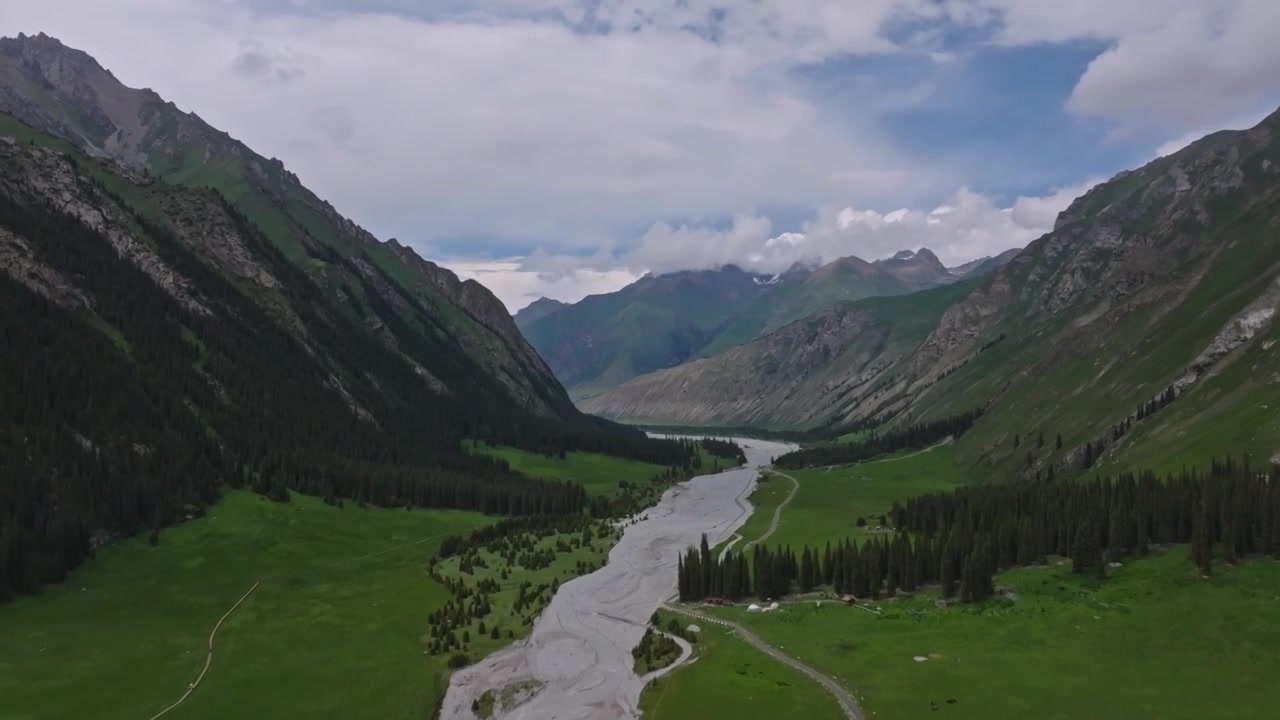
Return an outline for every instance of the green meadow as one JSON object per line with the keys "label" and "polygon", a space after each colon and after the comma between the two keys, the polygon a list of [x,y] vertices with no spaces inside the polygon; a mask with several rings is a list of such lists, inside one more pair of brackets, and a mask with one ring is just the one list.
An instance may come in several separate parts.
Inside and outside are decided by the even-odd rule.
{"label": "green meadow", "polygon": [[215,623],[256,581],[262,583],[220,627],[210,672],[189,699],[165,718],[317,716],[383,718],[420,717],[434,707],[445,682],[444,659],[423,655],[427,613],[449,597],[443,586],[427,578],[424,568],[445,535],[466,532],[493,521],[476,513],[331,507],[314,498],[294,494],[290,503],[275,503],[248,492],[228,492],[204,517],[164,531],[155,547],[140,536],[110,545],[63,583],[0,608],[0,718],[150,717],[179,698],[204,665],[207,639]]}
{"label": "green meadow", "polygon": [[[642,694],[640,706],[645,718],[657,720],[698,720],[708,718],[726,718],[784,720],[840,720],[844,717],[835,700],[826,690],[799,672],[764,655],[733,635],[728,628],[704,622],[694,647],[696,660],[647,686]],[[694,620],[671,613],[659,613],[663,627],[674,616],[684,625]]]}
{"label": "green meadow", "polygon": [[[799,481],[800,490],[783,511],[778,529],[766,542],[770,545],[789,545],[798,551],[802,546],[821,547],[828,543],[862,536],[866,529],[878,524],[878,515],[887,513],[895,502],[918,494],[946,491],[977,481],[979,476],[957,468],[952,445],[943,445],[924,451],[910,451],[870,462],[830,468],[817,468],[787,472]],[[767,528],[772,518],[772,508],[766,513],[759,510],[753,513],[749,527]],[[768,482],[779,485],[783,499],[791,484],[784,478],[777,478]],[[858,517],[867,519],[867,528],[857,526]]]}
{"label": "green meadow", "polygon": [[[934,589],[878,602],[879,614],[833,602],[797,601],[769,614],[748,614],[742,606],[711,611],[751,627],[761,638],[844,684],[858,696],[869,718],[1075,718],[1088,717],[1229,718],[1270,716],[1280,701],[1280,688],[1274,682],[1280,663],[1280,562],[1256,557],[1234,566],[1216,564],[1213,577],[1204,579],[1190,560],[1187,546],[1155,548],[1151,556],[1111,568],[1105,580],[1073,575],[1064,560],[1048,566],[1014,569],[997,576],[997,597],[974,605],[941,605]],[[951,445],[855,465],[793,472],[801,487],[767,544],[815,545],[865,534],[855,520],[887,512],[894,502],[918,494],[948,490],[981,479],[958,469]],[[672,691],[711,687],[738,670],[754,650],[741,642],[732,645],[707,643],[698,663],[665,679]],[[760,487],[760,506],[743,535],[764,530],[789,485],[779,477]],[[682,703],[661,702],[659,720],[707,717],[712,706],[678,694]],[[734,704],[733,692],[717,699],[733,710],[724,716],[755,717]],[[801,677],[796,694],[822,696],[821,687]],[[754,660],[762,668],[770,659],[756,653]]]}
{"label": "green meadow", "polygon": [[[1073,575],[1067,564],[1011,570],[996,577],[1004,596],[976,605],[937,607],[935,593],[882,602],[880,616],[832,602],[790,604],[780,613],[759,615],[732,608],[720,612],[750,626],[765,640],[840,681],[860,696],[866,711],[890,718],[1184,718],[1200,720],[1271,716],[1280,700],[1280,688],[1273,680],[1280,671],[1280,562],[1255,558],[1234,567],[1218,565],[1212,578],[1201,578],[1184,546],[1173,546],[1111,571],[1102,582]],[[733,661],[708,655],[703,673]]]}

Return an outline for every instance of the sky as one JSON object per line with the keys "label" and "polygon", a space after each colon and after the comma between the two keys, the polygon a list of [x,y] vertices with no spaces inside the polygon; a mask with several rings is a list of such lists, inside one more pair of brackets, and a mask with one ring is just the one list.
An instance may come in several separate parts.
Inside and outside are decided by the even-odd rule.
{"label": "sky", "polygon": [[1057,214],[1094,183],[1178,149],[1213,130],[1250,126],[1280,105],[1280,2],[1271,0],[211,0],[0,0],[5,34],[45,32],[94,56],[128,86],[147,87],[293,170],[315,192],[382,239],[395,237],[424,256],[484,283],[513,311],[544,295],[567,301],[619,288],[643,274],[735,264],[764,273],[850,255],[876,260],[902,249],[930,248],[951,265],[1024,245],[1050,229]]}

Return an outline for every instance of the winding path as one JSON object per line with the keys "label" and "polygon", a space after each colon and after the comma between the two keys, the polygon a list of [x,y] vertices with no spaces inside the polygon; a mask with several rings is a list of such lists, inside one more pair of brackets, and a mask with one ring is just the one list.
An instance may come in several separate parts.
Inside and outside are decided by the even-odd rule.
{"label": "winding path", "polygon": [[954,438],[949,436],[937,443],[928,447],[909,454],[876,460],[865,461],[854,464],[856,465],[863,465],[876,464],[888,462],[894,462],[930,452],[938,448],[951,444]]}
{"label": "winding path", "polygon": [[369,554],[345,559],[308,569],[272,576],[264,577],[256,581],[224,614],[214,626],[208,638],[206,660],[199,674],[177,701],[152,716],[149,720],[156,720],[180,706],[189,698],[200,685],[211,667],[216,636],[224,622],[235,612],[263,582],[291,577],[387,554],[446,537],[447,534],[439,534]]}
{"label": "winding path", "polygon": [[152,716],[150,720],[155,720],[182,705],[201,683],[210,668],[213,656],[215,638],[221,626],[244,601],[255,591],[262,581],[259,580],[227,610],[214,626],[208,638],[206,659],[203,667],[195,681],[191,683],[185,693],[174,703]]}
{"label": "winding path", "polygon": [[788,479],[793,483],[793,487],[788,496],[775,508],[772,520],[770,525],[766,532],[759,537],[745,544],[743,548],[744,551],[759,543],[768,539],[779,528],[782,512],[786,507],[795,497],[799,488],[799,484],[797,479],[787,474],[775,470],[771,470],[772,473]]}
{"label": "winding path", "polygon": [[665,609],[705,622],[717,624],[729,628],[735,632],[744,640],[758,650],[813,679],[834,695],[844,714],[850,720],[865,720],[865,716],[853,695],[832,679],[766,643],[742,625],[734,622],[713,617],[668,604]]}

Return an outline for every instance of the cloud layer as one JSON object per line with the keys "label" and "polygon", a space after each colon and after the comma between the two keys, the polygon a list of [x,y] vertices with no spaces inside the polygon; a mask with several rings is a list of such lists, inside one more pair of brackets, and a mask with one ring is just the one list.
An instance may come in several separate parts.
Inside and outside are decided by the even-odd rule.
{"label": "cloud layer", "polygon": [[833,206],[822,210],[799,231],[775,233],[769,219],[758,215],[738,215],[727,228],[657,223],[643,235],[638,246],[616,255],[605,251],[590,257],[556,256],[538,253],[524,259],[458,261],[449,265],[457,272],[485,283],[514,311],[543,296],[573,303],[586,295],[617,290],[648,272],[659,273],[693,269],[713,269],[732,264],[760,273],[780,273],[797,263],[815,265],[852,255],[871,260],[889,256],[901,249],[933,248],[943,262],[951,266],[1023,246],[1052,229],[1056,216],[1097,181],[1092,180],[1039,197],[1020,197],[1008,207],[1000,207],[989,198],[963,188],[943,204],[925,213],[904,208],[883,214],[874,210]]}
{"label": "cloud layer", "polygon": [[[1256,118],[1280,99],[1280,45],[1270,37],[1280,24],[1280,4],[1272,0],[460,0],[44,0],[5,7],[6,33],[44,31],[91,53],[129,85],[149,87],[269,156],[279,157],[319,194],[382,237],[395,236],[502,289],[509,304],[541,289],[564,298],[607,287],[637,273],[737,263],[772,272],[800,259],[885,255],[903,247],[928,246],[955,263],[1024,243],[1052,225],[1052,217],[1079,188],[1029,188],[1016,176],[1035,174],[1013,163],[993,182],[982,157],[951,146],[932,154],[899,124],[905,111],[926,118],[915,132],[963,144],[964,128],[928,123],[941,98],[981,108],[981,99],[938,92],[990,48],[1010,49],[1031,64],[1046,45],[1096,46],[1096,54],[1054,103],[1024,117],[979,116],[991,127],[1055,115],[1098,130],[1100,135],[1146,156],[1175,149],[1203,131]],[[1122,167],[1078,168],[1062,182],[1083,184]]]}

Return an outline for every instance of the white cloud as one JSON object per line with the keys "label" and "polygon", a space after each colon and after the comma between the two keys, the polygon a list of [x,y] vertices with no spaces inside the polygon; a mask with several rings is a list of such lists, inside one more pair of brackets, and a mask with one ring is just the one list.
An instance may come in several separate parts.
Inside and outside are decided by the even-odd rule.
{"label": "white cloud", "polygon": [[1073,113],[1126,126],[1152,126],[1182,133],[1194,128],[1216,128],[1242,114],[1274,109],[1280,92],[1280,45],[1274,38],[1280,23],[1280,2],[1268,0],[953,0],[956,16],[969,24],[994,23],[1000,27],[995,41],[1013,46],[1088,40],[1104,42],[1110,46],[1088,65],[1066,105]]}
{"label": "white cloud", "polygon": [[[777,270],[799,259],[887,255],[901,248],[927,246],[952,263],[1025,243],[1047,229],[1078,187],[1003,205],[969,189],[941,195],[966,183],[962,172],[941,160],[913,155],[884,126],[885,114],[918,107],[935,95],[937,75],[895,83],[896,77],[842,87],[841,103],[858,110],[837,119],[792,73],[799,66],[859,55],[911,55],[945,65],[970,49],[944,47],[942,29],[989,27],[993,42],[1012,46],[1095,40],[1107,46],[1082,75],[1065,107],[1078,116],[1120,128],[1157,128],[1169,151],[1192,137],[1183,134],[1256,114],[1280,89],[1280,45],[1271,36],[1280,24],[1280,2],[1270,0],[624,0],[403,0],[415,17],[352,9],[334,13],[335,0],[273,0],[268,14],[264,0],[46,0],[5,4],[5,33],[45,31],[89,52],[129,85],[149,87],[269,156],[279,157],[321,196],[376,233],[424,248],[465,237],[485,239],[461,254],[482,257],[492,239],[546,247],[546,251],[518,261],[470,260],[460,266],[520,306],[535,293],[567,298],[622,283],[637,273],[736,263]],[[814,208],[814,218],[796,233],[761,214],[767,207]],[[607,248],[584,260],[582,249]]]}
{"label": "white cloud", "polygon": [[588,295],[613,292],[639,279],[639,275],[623,269],[604,269],[575,268],[562,272],[541,272],[528,269],[522,257],[503,260],[456,260],[443,263],[463,279],[474,279],[489,288],[505,305],[512,314],[540,297],[548,297],[566,302],[577,302]]}
{"label": "white cloud", "polygon": [[[647,272],[660,273],[686,269],[710,269],[732,264],[761,273],[782,272],[796,263],[817,264],[852,255],[870,260],[887,257],[903,249],[932,248],[943,262],[952,266],[1026,244],[1052,229],[1056,216],[1097,181],[1090,181],[1039,197],[1020,197],[1008,207],[1002,207],[990,198],[963,188],[932,211],[924,212],[902,208],[888,212],[835,206],[824,209],[799,232],[772,234],[769,219],[754,215],[740,215],[726,228],[690,225],[674,227],[660,222],[649,230],[637,248],[614,256],[601,252],[589,259],[540,255],[512,270],[518,278],[490,277],[494,282],[518,285],[523,291],[521,307],[539,293],[562,299],[615,289]],[[593,268],[577,278],[566,269],[587,266]]]}
{"label": "white cloud", "polygon": [[1126,121],[1165,123],[1171,118],[1185,127],[1185,123],[1217,124],[1263,103],[1273,103],[1280,86],[1280,46],[1275,37],[1280,21],[1280,3],[1270,0],[1215,0],[1210,3],[1192,3],[1167,17],[1161,26],[1122,37],[1114,46],[1094,60],[1078,83],[1068,104],[1072,110],[1084,115]]}
{"label": "white cloud", "polygon": [[1033,231],[1046,232],[1054,226],[1057,216],[1069,206],[1071,202],[1082,195],[1094,186],[1104,181],[1104,178],[1093,178],[1082,183],[1067,187],[1057,189],[1049,195],[1041,197],[1019,197],[1010,208],[1010,218],[1017,227]]}
{"label": "white cloud", "polygon": [[[584,249],[662,218],[714,217],[765,205],[810,206],[853,195],[875,202],[912,193],[931,172],[899,155],[876,128],[877,104],[869,92],[861,115],[836,127],[785,74],[797,64],[848,52],[900,52],[881,32],[899,16],[934,13],[928,0],[867,0],[854,6],[822,0],[772,0],[727,5],[709,0],[489,0],[477,3],[422,3],[420,18],[353,12],[254,12],[246,0],[51,0],[5,6],[7,32],[42,30],[91,53],[129,85],[147,86],[267,155],[279,157],[314,190],[376,233],[419,245],[461,237],[483,237]],[[583,33],[555,16],[593,28]]]}

